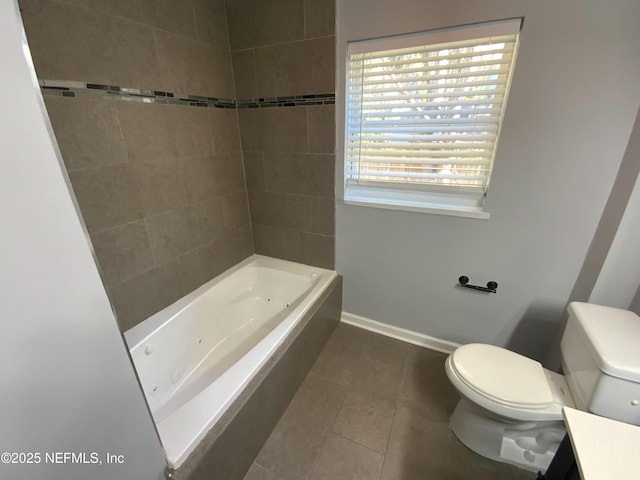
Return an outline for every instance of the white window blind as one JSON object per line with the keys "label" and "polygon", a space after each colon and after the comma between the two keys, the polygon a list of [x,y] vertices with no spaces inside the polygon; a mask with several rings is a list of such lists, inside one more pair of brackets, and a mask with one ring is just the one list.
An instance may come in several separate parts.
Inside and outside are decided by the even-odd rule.
{"label": "white window blind", "polygon": [[516,52],[521,19],[517,19],[411,35],[349,43],[347,61],[345,169],[346,197],[360,189],[454,193],[471,198],[478,204],[485,195],[491,172]]}

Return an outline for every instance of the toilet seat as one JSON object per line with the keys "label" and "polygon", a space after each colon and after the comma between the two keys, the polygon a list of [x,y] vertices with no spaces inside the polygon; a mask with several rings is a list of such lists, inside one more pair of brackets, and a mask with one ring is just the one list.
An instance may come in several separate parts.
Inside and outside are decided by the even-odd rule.
{"label": "toilet seat", "polygon": [[[562,408],[564,404],[573,405],[570,395],[566,396],[567,388],[562,376],[544,369],[539,363],[502,348],[483,344],[471,344],[460,347],[448,357],[445,366],[446,373],[453,385],[462,395],[481,407],[507,420],[528,421],[538,422],[562,420]],[[535,363],[540,370],[536,373],[537,368],[526,369],[532,365],[523,361],[526,370],[516,373],[515,368],[509,377],[522,386],[529,382],[542,390],[542,395],[533,394],[534,400],[523,398],[523,395],[509,395],[504,393],[509,384],[503,380],[494,380],[503,387],[494,389],[490,387],[493,368],[499,368],[503,372],[507,369],[506,365],[515,360],[517,362],[523,359]],[[488,379],[486,383],[479,381],[480,387],[474,384],[474,379]],[[542,381],[538,375],[541,370],[543,377]],[[548,403],[547,393],[552,398]],[[457,355],[460,350],[467,353]],[[470,362],[476,362],[472,369]],[[480,355],[489,351],[489,355]],[[492,349],[500,349],[499,353]],[[534,375],[530,376],[532,370]]]}
{"label": "toilet seat", "polygon": [[500,347],[484,344],[468,344],[457,349],[452,355],[452,366],[460,378],[464,382],[472,389],[496,402],[516,408],[543,408],[552,403],[553,399],[542,366],[539,362]]}

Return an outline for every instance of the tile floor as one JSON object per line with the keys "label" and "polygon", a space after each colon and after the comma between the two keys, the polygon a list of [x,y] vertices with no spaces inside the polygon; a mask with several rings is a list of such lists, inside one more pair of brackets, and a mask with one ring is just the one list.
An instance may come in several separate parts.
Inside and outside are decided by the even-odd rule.
{"label": "tile floor", "polygon": [[444,371],[445,355],[398,341],[341,323],[324,348],[312,369],[246,475],[245,480],[474,480],[533,480],[536,474],[485,459],[464,447],[450,432],[447,425],[449,416],[457,403],[458,395],[449,382]]}

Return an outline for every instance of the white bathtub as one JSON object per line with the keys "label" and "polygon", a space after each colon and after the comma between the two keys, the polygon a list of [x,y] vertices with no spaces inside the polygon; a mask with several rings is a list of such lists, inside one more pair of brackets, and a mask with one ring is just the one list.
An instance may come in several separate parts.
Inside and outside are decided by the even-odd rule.
{"label": "white bathtub", "polygon": [[125,333],[125,337],[156,424],[170,467],[178,468],[223,414],[228,407],[336,276],[334,271],[253,255]]}

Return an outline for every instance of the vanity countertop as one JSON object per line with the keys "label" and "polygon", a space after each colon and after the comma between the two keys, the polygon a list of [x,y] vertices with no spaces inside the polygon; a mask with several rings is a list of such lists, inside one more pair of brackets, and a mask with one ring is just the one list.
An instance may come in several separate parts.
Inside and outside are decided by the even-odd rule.
{"label": "vanity countertop", "polygon": [[564,406],[563,413],[582,480],[614,480],[640,478],[640,427],[602,417]]}

